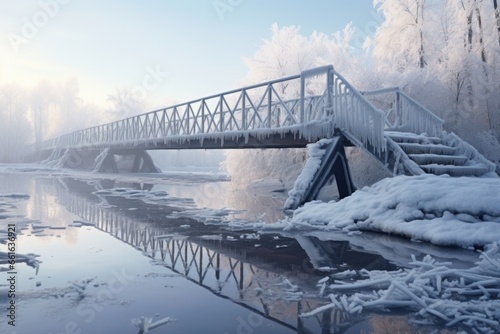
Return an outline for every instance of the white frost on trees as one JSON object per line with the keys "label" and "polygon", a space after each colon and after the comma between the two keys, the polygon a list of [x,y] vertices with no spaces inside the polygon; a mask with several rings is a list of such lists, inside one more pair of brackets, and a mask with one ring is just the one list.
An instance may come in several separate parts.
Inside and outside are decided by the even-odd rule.
{"label": "white frost on trees", "polygon": [[373,50],[375,70],[374,75],[381,77],[383,85],[403,87],[411,95],[431,110],[446,120],[445,127],[478,146],[477,133],[492,130],[499,132],[500,124],[500,48],[497,21],[492,1],[466,0],[460,1],[450,0],[436,1],[414,0],[375,0],[374,4],[383,15],[385,19],[370,42]]}
{"label": "white frost on trees", "polygon": [[[330,36],[316,32],[307,37],[300,34],[299,27],[280,27],[275,23],[271,28],[272,36],[270,40],[265,40],[253,57],[244,59],[249,69],[249,73],[241,85],[252,84],[297,74],[304,70],[324,65],[334,64],[336,70],[343,74],[346,73],[347,80],[351,79],[350,74],[359,75],[360,62],[352,46],[355,30],[349,23],[345,29]],[[287,149],[281,150],[268,149],[264,150],[232,150],[226,153],[226,159],[222,166],[231,175],[233,180],[243,184],[247,184],[253,181],[264,178],[272,178],[282,180],[288,187],[292,185],[304,165],[307,155],[305,149]],[[287,84],[280,87],[280,96],[287,98],[296,98],[300,90],[298,79],[296,84],[292,85]],[[310,80],[307,89],[307,93],[313,92],[320,93],[315,91],[315,80]]]}
{"label": "white frost on trees", "polygon": [[0,86],[0,162],[11,162],[18,161],[26,152],[26,145],[31,138],[31,129],[28,117],[28,111],[27,94],[26,90],[16,85]]}

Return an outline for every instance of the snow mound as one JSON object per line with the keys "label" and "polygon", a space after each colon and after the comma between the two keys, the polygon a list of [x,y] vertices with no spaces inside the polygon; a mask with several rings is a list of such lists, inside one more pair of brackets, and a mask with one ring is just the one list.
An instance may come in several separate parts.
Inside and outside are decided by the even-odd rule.
{"label": "snow mound", "polygon": [[308,203],[295,211],[292,217],[280,223],[263,228],[293,230],[301,229],[342,230],[348,232],[362,230],[368,230],[404,236],[416,240],[426,241],[437,245],[456,246],[465,248],[480,247],[496,242],[500,243],[500,179],[468,177],[453,178],[448,176],[421,175],[419,176],[399,176],[382,180],[371,187],[358,190],[352,195],[338,202],[325,203],[316,201]]}

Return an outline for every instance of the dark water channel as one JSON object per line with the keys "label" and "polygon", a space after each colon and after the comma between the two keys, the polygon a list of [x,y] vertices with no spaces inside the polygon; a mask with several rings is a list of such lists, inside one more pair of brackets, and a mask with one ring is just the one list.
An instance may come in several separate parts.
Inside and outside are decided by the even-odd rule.
{"label": "dark water channel", "polygon": [[[374,317],[383,320],[387,315],[362,315],[354,317],[338,311],[329,310],[314,317],[302,319],[298,315],[325,304],[327,300],[319,294],[318,281],[333,272],[353,269],[396,270],[410,254],[432,252],[438,257],[463,261],[464,266],[474,260],[474,256],[420,245],[395,238],[366,234],[358,236],[313,233],[296,235],[264,234],[229,226],[228,221],[235,219],[251,220],[266,211],[266,220],[283,219],[280,209],[285,197],[278,192],[261,197],[251,194],[240,202],[229,202],[229,209],[221,211],[199,210],[205,206],[221,210],[228,202],[222,197],[237,198],[238,194],[229,190],[226,182],[210,182],[210,176],[196,180],[180,176],[172,180],[128,179],[118,181],[102,177],[93,178],[58,173],[4,172],[0,173],[0,230],[14,223],[17,228],[17,252],[22,254],[35,253],[40,262],[38,270],[23,263],[16,264],[16,327],[10,326],[5,321],[10,300],[7,296],[7,273],[0,271],[0,333],[142,333],[132,319],[151,318],[152,323],[164,320],[164,324],[148,331],[154,333],[376,333],[369,321]],[[405,312],[392,316],[404,319]]]}

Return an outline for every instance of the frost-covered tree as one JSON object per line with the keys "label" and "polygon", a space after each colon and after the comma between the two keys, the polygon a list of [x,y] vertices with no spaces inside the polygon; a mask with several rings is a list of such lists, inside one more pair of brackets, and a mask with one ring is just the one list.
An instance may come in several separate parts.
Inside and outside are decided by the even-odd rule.
{"label": "frost-covered tree", "polygon": [[[118,90],[116,94],[110,96],[115,109],[114,113],[103,113],[101,108],[95,105],[87,103],[81,98],[78,81],[74,78],[69,78],[64,81],[58,82],[47,80],[40,81],[33,87],[24,87],[11,83],[0,87],[0,118],[2,122],[0,126],[0,161],[19,159],[30,153],[26,150],[34,150],[39,153],[44,140],[119,118],[127,117],[144,111],[143,103],[129,97],[127,90]],[[27,145],[34,143],[34,147],[27,147]]]}
{"label": "frost-covered tree", "polygon": [[103,116],[102,109],[94,105],[85,102],[80,96],[79,82],[74,78],[68,78],[63,82],[54,84],[58,87],[58,93],[53,97],[58,121],[54,123],[53,132],[52,130],[51,135],[56,136],[78,130],[105,122],[105,118]]}
{"label": "frost-covered tree", "polygon": [[55,90],[51,82],[45,81],[40,81],[31,91],[30,107],[31,111],[31,118],[33,123],[35,144],[37,153],[39,153],[41,148],[42,142],[46,139],[49,124],[52,118],[50,115],[49,111],[51,107]]}
{"label": "frost-covered tree", "polygon": [[114,94],[109,94],[107,100],[111,103],[111,107],[105,111],[107,121],[113,121],[130,117],[137,115],[146,111],[145,102],[135,96],[131,90],[127,88],[119,89],[117,88]]}
{"label": "frost-covered tree", "polygon": [[[484,0],[463,0],[459,2],[447,1],[447,6],[454,11],[454,29],[456,33],[444,48],[448,52],[447,62],[441,65],[448,68],[455,79],[451,86],[455,97],[455,118],[453,123],[455,130],[470,133],[471,129],[466,128],[470,125],[474,126],[476,131],[481,130],[493,129],[496,127],[495,116],[498,103],[495,92],[497,89],[499,76],[498,67],[499,53],[500,49],[494,32],[495,20],[492,3]],[[474,120],[472,123],[463,120]],[[448,78],[443,75],[444,80]]]}
{"label": "frost-covered tree", "polygon": [[[500,127],[500,25],[497,1],[483,0],[429,0],[425,1],[413,0],[375,0],[374,4],[382,13],[385,19],[371,42],[373,52],[376,76],[384,78],[383,85],[390,86],[396,85],[401,87],[433,111],[445,119],[445,127],[449,130],[454,131],[477,146],[484,148],[499,131]],[[484,150],[487,155],[492,150]]]}
{"label": "frost-covered tree", "polygon": [[471,53],[475,48],[480,55],[482,61],[486,64],[486,50],[484,36],[483,24],[482,11],[481,4],[487,3],[486,2],[475,0],[462,0],[462,5],[464,9],[466,15],[467,21],[467,35],[465,41],[465,46]]}
{"label": "frost-covered tree", "polygon": [[0,162],[15,162],[21,160],[27,151],[27,144],[32,140],[31,131],[31,127],[27,117],[28,115],[29,105],[27,102],[27,92],[21,87],[16,85],[0,86],[0,119],[2,120],[0,123]]}
{"label": "frost-covered tree", "polygon": [[270,80],[298,73],[304,69],[312,67],[315,61],[313,54],[318,51],[310,49],[311,45],[310,40],[299,33],[299,28],[292,26],[279,28],[277,24],[271,25],[272,38],[269,40],[263,40],[263,43],[251,58],[245,58],[244,60],[249,69],[249,72],[245,81],[248,83],[256,83]]}
{"label": "frost-covered tree", "polygon": [[372,41],[374,58],[378,74],[386,78],[385,84],[402,86],[431,109],[446,119],[448,128],[463,135],[497,127],[496,116],[498,110],[495,91],[497,90],[499,49],[498,36],[495,28],[497,23],[492,1],[482,0],[438,0],[434,1],[410,0],[375,0],[374,5],[381,11],[385,18]]}
{"label": "frost-covered tree", "polygon": [[374,6],[384,15],[384,21],[379,28],[374,40],[373,54],[375,58],[382,59],[384,64],[389,68],[401,73],[405,72],[410,68],[424,68],[430,55],[427,54],[427,45],[428,34],[424,20],[426,11],[425,0],[374,0]]}
{"label": "frost-covered tree", "polygon": [[33,125],[35,144],[38,151],[42,142],[47,139],[61,135],[93,125],[104,122],[102,115],[98,108],[87,104],[80,98],[78,81],[73,78],[69,78],[63,82],[54,82],[46,80],[38,82],[36,86],[31,89],[30,110],[30,119]]}
{"label": "frost-covered tree", "polygon": [[85,115],[84,117],[80,111],[80,107],[83,102],[79,95],[79,86],[78,81],[74,78],[69,78],[63,83],[59,84],[60,87],[59,92],[55,97],[59,100],[57,104],[59,106],[58,110],[59,120],[57,127],[61,129],[65,133],[67,133],[81,128],[82,124],[86,124],[85,119],[90,117],[92,115]]}
{"label": "frost-covered tree", "polygon": [[[329,36],[323,33],[314,33],[309,36],[302,35],[298,27],[287,27],[279,28],[275,23],[271,28],[272,36],[270,40],[264,40],[262,44],[252,57],[244,60],[249,69],[249,73],[243,84],[250,84],[278,78],[299,73],[303,70],[323,65],[331,64],[350,81],[358,82],[364,86],[370,81],[362,69],[361,61],[352,44],[355,30],[350,24],[342,31]],[[263,178],[272,178],[281,180],[288,186],[292,185],[300,172],[307,158],[307,151],[303,149],[267,149],[265,150],[233,150],[228,152],[223,166],[232,177],[234,181],[246,184],[252,181]],[[296,97],[300,86],[283,85],[280,92],[290,98]],[[313,86],[306,88],[313,90]]]}
{"label": "frost-covered tree", "polygon": [[498,2],[497,0],[493,0],[494,9],[496,25],[496,29],[498,33],[498,40],[500,46],[500,11],[498,6]]}

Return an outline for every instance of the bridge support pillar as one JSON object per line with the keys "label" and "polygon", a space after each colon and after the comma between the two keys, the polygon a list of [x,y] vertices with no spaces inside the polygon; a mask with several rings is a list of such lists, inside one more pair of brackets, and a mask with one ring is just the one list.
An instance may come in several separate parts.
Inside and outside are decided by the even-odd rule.
{"label": "bridge support pillar", "polygon": [[49,159],[52,160],[61,160],[60,166],[65,168],[76,169],[83,169],[83,170],[92,168],[95,160],[100,151],[93,150],[68,148],[63,151],[57,149],[53,151]]}
{"label": "bridge support pillar", "polygon": [[96,160],[94,170],[100,172],[105,172],[117,173],[121,172],[142,173],[159,173],[161,171],[154,163],[151,157],[146,150],[138,149],[109,150],[109,149],[102,152]]}
{"label": "bridge support pillar", "polygon": [[327,140],[322,140],[309,147],[310,157],[304,169],[295,183],[294,188],[289,193],[289,197],[285,204],[285,210],[294,210],[304,203],[315,200],[320,191],[333,175],[335,178],[340,198],[344,198],[351,195],[355,191],[355,187],[351,177],[348,161],[345,153],[344,146],[345,138],[341,135]]}
{"label": "bridge support pillar", "polygon": [[159,173],[162,171],[154,164],[153,160],[146,150],[142,149],[107,149],[103,150],[93,149],[82,149],[68,148],[66,149],[58,149],[53,151],[48,159],[57,163],[57,166],[66,168],[75,169],[87,170],[91,169],[98,172],[104,172],[117,173],[121,172],[136,173]]}

